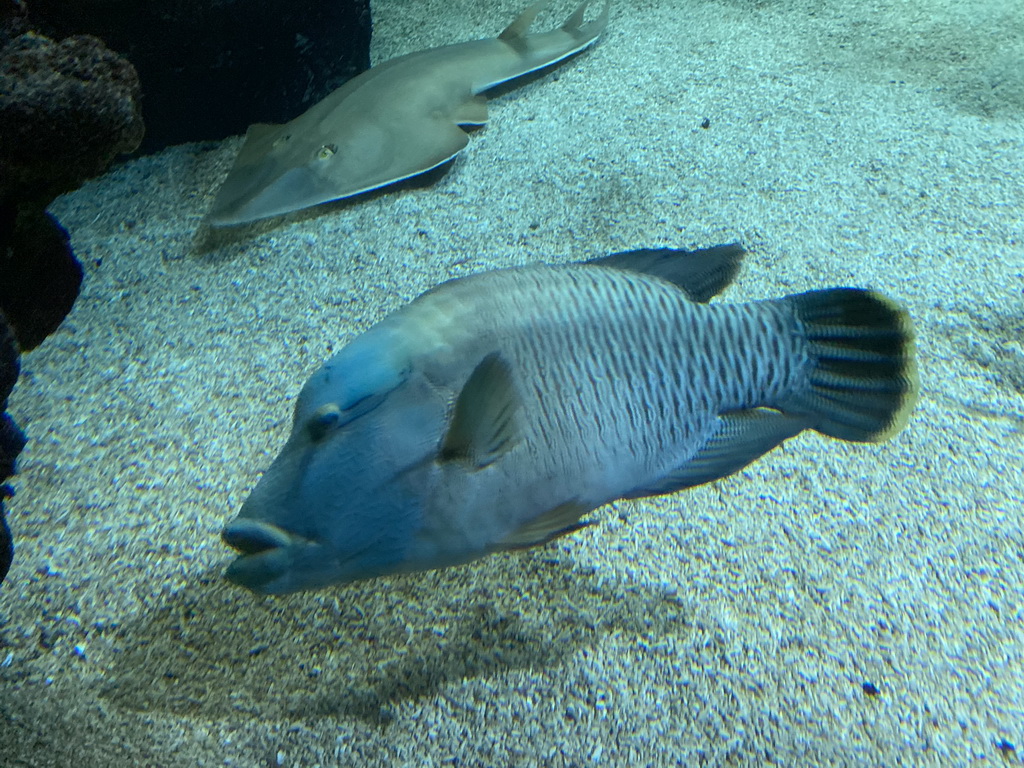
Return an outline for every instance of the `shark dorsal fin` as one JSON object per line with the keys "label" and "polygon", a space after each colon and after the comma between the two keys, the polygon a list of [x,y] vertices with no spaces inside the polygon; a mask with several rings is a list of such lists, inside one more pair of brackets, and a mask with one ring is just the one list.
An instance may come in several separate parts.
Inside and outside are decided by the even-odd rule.
{"label": "shark dorsal fin", "polygon": [[549,0],[539,0],[529,6],[498,35],[498,39],[515,46],[521,43],[536,17],[543,9],[547,5]]}
{"label": "shark dorsal fin", "polygon": [[463,387],[457,398],[451,423],[442,443],[439,457],[440,461],[465,461],[478,470],[488,466],[514,447],[519,440],[518,415],[520,404],[512,379],[510,365],[497,351],[486,356],[476,367]]}

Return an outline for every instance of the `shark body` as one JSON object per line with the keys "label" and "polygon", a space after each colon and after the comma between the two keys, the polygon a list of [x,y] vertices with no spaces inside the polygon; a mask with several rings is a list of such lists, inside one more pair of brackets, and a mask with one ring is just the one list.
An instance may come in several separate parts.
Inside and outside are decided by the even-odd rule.
{"label": "shark body", "polygon": [[462,126],[485,124],[488,118],[487,101],[481,94],[491,88],[563,60],[595,43],[607,24],[609,5],[607,1],[597,19],[583,23],[589,0],[585,0],[559,29],[528,35],[529,26],[548,1],[542,0],[531,5],[498,36],[416,52],[392,59],[357,76],[294,120],[282,125],[251,125],[236,161],[217,194],[207,220],[215,227],[232,226],[280,215],[365,192],[421,174],[450,160],[468,144],[468,135]]}

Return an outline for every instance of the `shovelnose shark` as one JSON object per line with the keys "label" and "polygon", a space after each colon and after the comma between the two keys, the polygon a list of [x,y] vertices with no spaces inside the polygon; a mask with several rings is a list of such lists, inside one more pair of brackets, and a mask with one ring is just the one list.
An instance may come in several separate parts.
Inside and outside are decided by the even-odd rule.
{"label": "shovelnose shark", "polygon": [[528,28],[548,0],[531,4],[499,36],[415,52],[390,60],[357,76],[303,114],[284,125],[251,125],[236,160],[215,199],[207,220],[214,227],[239,225],[366,192],[425,172],[450,160],[468,144],[468,136],[461,126],[483,124],[489,119],[484,91],[567,58],[593,44],[605,29],[609,10],[608,0],[596,20],[583,23],[589,0],[585,0],[557,30],[528,35]]}

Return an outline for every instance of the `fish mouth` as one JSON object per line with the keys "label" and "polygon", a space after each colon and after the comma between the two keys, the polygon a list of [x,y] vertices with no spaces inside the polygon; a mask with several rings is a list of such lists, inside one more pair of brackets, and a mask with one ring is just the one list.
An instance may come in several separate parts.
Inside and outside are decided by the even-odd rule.
{"label": "fish mouth", "polygon": [[221,533],[223,541],[237,551],[244,555],[258,554],[277,547],[288,547],[292,542],[294,536],[278,526],[256,520],[241,518],[237,518],[228,524]]}
{"label": "fish mouth", "polygon": [[244,518],[236,518],[223,529],[221,536],[223,541],[241,554],[226,569],[225,576],[228,581],[260,593],[273,593],[281,590],[274,588],[274,583],[287,576],[293,565],[297,548],[312,543],[307,540],[270,523]]}

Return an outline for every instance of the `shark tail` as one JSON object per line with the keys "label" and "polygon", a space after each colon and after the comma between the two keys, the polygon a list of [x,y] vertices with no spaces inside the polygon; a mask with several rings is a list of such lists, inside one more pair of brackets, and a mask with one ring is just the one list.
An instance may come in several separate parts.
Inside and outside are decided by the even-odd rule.
{"label": "shark tail", "polygon": [[562,25],[561,29],[579,39],[594,39],[600,35],[607,25],[610,7],[610,0],[606,0],[599,16],[588,24],[583,24],[586,10],[590,4],[590,0],[584,0]]}
{"label": "shark tail", "polygon": [[[610,0],[606,0],[600,14],[590,23],[584,23],[586,11],[592,0],[584,0],[559,28],[575,39],[589,42],[595,40],[603,31],[607,25],[610,7]],[[550,0],[539,0],[529,6],[498,35],[498,39],[517,47],[522,45],[534,20],[548,4]]]}

